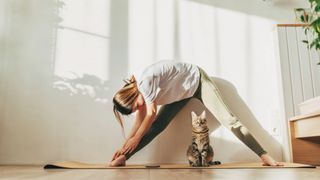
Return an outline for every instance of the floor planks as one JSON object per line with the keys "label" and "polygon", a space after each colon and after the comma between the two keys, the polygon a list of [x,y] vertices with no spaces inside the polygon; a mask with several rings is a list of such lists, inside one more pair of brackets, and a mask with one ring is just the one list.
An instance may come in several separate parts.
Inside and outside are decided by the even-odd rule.
{"label": "floor planks", "polygon": [[112,179],[123,180],[127,179],[134,180],[188,180],[201,179],[206,180],[213,179],[217,180],[224,179],[222,180],[231,179],[244,180],[257,179],[261,180],[266,179],[301,179],[316,180],[320,179],[320,168],[301,168],[279,169],[97,169],[93,170],[85,169],[80,170],[74,169],[62,169],[46,170],[42,169],[42,166],[14,166],[0,166],[0,179],[6,179],[10,180],[17,179],[59,179],[102,179],[107,180]]}

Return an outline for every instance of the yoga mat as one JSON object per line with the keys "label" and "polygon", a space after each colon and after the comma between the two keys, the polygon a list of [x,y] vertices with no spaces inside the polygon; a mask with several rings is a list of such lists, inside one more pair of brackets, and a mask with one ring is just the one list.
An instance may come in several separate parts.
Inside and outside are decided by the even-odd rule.
{"label": "yoga mat", "polygon": [[[205,169],[256,169],[256,168],[260,169],[269,168],[315,168],[315,166],[305,164],[291,163],[283,162],[284,166],[263,166],[261,162],[238,163],[229,163],[217,165],[213,165],[208,167],[190,167],[189,164],[157,164],[159,165],[154,164],[150,165],[151,164],[141,165],[129,165],[118,167],[109,167],[103,164],[89,164],[80,162],[72,161],[66,161],[64,162],[60,162],[56,163],[48,164],[44,166],[44,169],[200,169],[198,168]],[[156,167],[159,166],[161,167]]]}

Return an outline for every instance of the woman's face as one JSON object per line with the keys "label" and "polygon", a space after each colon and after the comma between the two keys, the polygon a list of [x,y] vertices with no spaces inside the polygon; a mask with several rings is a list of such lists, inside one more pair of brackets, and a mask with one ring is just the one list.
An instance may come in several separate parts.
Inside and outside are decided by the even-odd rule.
{"label": "woman's face", "polygon": [[144,99],[141,93],[140,93],[137,98],[133,104],[132,108],[132,112],[134,112],[144,105],[145,103]]}

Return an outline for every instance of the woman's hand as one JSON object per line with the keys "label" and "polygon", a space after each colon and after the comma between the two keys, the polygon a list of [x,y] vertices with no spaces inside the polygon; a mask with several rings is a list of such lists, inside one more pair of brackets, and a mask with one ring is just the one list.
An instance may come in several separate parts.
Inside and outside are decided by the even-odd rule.
{"label": "woman's hand", "polygon": [[123,145],[122,148],[121,148],[115,152],[113,156],[112,161],[119,157],[121,154],[122,156],[122,151],[126,144],[129,140],[131,138],[127,139],[126,140]]}
{"label": "woman's hand", "polygon": [[111,161],[115,160],[117,158],[121,155],[121,149],[120,149],[115,152]]}
{"label": "woman's hand", "polygon": [[137,147],[141,139],[135,136],[134,136],[129,139],[127,141],[123,147],[121,151],[121,154],[125,154],[130,153]]}

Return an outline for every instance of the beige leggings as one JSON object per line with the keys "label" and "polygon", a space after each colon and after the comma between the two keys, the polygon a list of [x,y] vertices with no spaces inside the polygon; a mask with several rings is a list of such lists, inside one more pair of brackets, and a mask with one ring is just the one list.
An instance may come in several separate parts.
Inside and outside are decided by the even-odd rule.
{"label": "beige leggings", "polygon": [[215,83],[211,79],[205,72],[205,71],[200,68],[201,79],[199,87],[197,91],[194,95],[194,97],[198,98],[206,107],[216,118],[219,122],[230,130],[245,144],[260,157],[261,155],[267,153],[250,133],[246,127],[239,121],[239,118],[234,115],[223,99]]}

